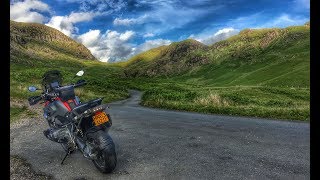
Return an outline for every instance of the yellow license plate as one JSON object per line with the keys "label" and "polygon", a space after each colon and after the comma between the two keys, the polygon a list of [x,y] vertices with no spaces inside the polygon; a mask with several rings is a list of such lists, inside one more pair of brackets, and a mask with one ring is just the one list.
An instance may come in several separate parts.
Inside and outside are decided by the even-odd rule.
{"label": "yellow license plate", "polygon": [[94,116],[93,115],[93,119],[95,126],[98,126],[109,121],[109,119],[105,112],[103,112],[98,114]]}

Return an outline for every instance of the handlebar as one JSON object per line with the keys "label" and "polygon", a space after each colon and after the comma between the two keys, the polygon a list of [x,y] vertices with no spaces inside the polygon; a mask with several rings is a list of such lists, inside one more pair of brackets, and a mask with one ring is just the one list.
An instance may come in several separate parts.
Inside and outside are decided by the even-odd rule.
{"label": "handlebar", "polygon": [[[57,96],[58,95],[54,92],[49,92],[51,93],[44,93],[40,96],[33,96],[29,98],[28,99],[30,105],[34,105],[38,103],[38,102],[44,98],[46,99],[49,98],[53,98]],[[55,88],[55,90],[60,90],[58,89],[66,88],[71,86],[75,88],[88,84],[87,83],[86,81],[82,81],[82,82],[75,84],[73,84],[65,86]]]}
{"label": "handlebar", "polygon": [[85,81],[74,85],[72,86],[76,87],[74,88],[82,86],[87,84]]}
{"label": "handlebar", "polygon": [[29,98],[28,99],[30,105],[34,105],[37,104],[41,99],[42,101],[42,96],[33,96]]}

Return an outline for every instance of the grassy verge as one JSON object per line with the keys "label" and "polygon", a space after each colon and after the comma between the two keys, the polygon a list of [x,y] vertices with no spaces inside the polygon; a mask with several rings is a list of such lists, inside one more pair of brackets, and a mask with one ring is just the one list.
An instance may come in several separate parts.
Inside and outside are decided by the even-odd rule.
{"label": "grassy verge", "polygon": [[171,82],[167,80],[159,79],[148,79],[143,80],[141,79],[137,81],[132,80],[132,86],[145,92],[142,98],[142,105],[146,106],[169,109],[206,113],[233,115],[279,119],[283,119],[309,121],[310,115],[310,88],[305,88],[270,87],[264,86],[221,86],[219,87],[207,85],[187,84],[175,82],[176,81]]}
{"label": "grassy verge", "polygon": [[33,111],[29,110],[26,106],[18,107],[20,106],[11,106],[10,109],[10,123],[13,123],[20,119],[20,118],[25,117],[35,117],[37,114]]}

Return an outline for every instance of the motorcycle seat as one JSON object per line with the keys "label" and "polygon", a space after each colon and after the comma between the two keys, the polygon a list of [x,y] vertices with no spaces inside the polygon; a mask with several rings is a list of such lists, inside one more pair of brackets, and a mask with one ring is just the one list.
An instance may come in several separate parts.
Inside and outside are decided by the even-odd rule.
{"label": "motorcycle seat", "polygon": [[101,105],[102,101],[102,98],[98,98],[98,99],[91,100],[87,102],[82,103],[77,106],[73,108],[71,112],[75,113],[76,114],[81,114],[87,110],[91,108],[95,107],[99,105]]}

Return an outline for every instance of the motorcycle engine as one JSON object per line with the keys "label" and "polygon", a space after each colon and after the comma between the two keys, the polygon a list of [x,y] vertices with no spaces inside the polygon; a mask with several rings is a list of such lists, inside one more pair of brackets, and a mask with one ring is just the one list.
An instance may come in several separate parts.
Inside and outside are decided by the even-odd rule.
{"label": "motorcycle engine", "polygon": [[60,143],[67,143],[71,141],[71,137],[69,131],[69,129],[65,127],[63,128],[51,128],[44,131],[44,134],[49,140]]}

